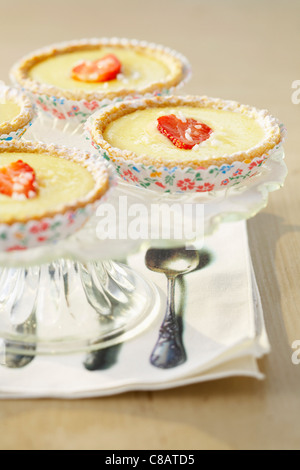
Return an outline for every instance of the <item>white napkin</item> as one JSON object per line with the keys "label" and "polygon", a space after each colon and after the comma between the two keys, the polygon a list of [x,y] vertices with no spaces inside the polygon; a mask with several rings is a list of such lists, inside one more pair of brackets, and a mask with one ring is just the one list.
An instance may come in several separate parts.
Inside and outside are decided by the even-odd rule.
{"label": "white napkin", "polygon": [[154,390],[171,388],[193,383],[233,376],[247,376],[259,379],[264,378],[258,368],[256,359],[269,352],[269,344],[265,329],[261,305],[249,253],[246,226],[245,222],[236,222],[222,225],[215,234],[207,239],[202,252],[207,263],[205,267],[184,277],[186,288],[186,304],[184,316],[184,343],[188,358],[186,363],[178,367],[167,370],[157,369],[150,364],[149,357],[157,339],[159,327],[164,314],[166,302],[166,279],[164,275],[150,272],[143,263],[144,253],[129,257],[129,264],[157,285],[161,293],[161,313],[148,330],[112,351],[114,359],[106,370],[88,371],[83,364],[88,354],[78,354],[66,356],[37,357],[23,369],[10,369],[0,366],[0,398],[35,398],[39,397],[78,398],[110,395],[132,390]]}

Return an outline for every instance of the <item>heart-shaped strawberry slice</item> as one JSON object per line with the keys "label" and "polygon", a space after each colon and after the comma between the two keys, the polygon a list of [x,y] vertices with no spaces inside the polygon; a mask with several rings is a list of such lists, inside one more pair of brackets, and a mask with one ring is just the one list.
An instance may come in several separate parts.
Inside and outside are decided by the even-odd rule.
{"label": "heart-shaped strawberry slice", "polygon": [[178,117],[173,114],[160,117],[157,119],[158,123],[157,129],[163,134],[177,147],[183,149],[192,149],[196,145],[208,139],[213,131],[209,126],[192,118]]}
{"label": "heart-shaped strawberry slice", "polygon": [[73,79],[80,81],[93,83],[102,82],[108,81],[116,78],[116,77],[121,71],[121,63],[117,57],[113,54],[109,54],[96,61],[92,61],[84,60],[79,63],[73,67],[71,75]]}
{"label": "heart-shaped strawberry slice", "polygon": [[19,197],[32,198],[36,196],[37,192],[37,187],[36,176],[35,172],[32,167],[21,160],[18,160],[5,167],[0,168],[0,193],[10,197]]}

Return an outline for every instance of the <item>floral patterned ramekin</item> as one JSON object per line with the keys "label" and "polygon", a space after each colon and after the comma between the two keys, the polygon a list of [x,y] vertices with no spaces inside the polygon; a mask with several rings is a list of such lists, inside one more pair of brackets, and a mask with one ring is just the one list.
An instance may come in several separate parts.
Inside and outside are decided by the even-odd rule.
{"label": "floral patterned ramekin", "polygon": [[[22,59],[14,66],[11,72],[11,77],[12,81],[24,90],[32,100],[40,111],[61,121],[71,121],[77,124],[84,123],[91,114],[113,103],[117,103],[124,100],[138,99],[145,97],[170,94],[183,85],[191,78],[191,68],[189,62],[182,54],[163,46],[136,40],[113,38],[104,38],[98,39],[94,38],[57,44],[37,51]],[[101,92],[86,93],[87,96],[83,98],[81,92],[77,93],[61,89],[29,80],[27,76],[27,67],[37,62],[40,56],[51,56],[52,53],[58,51],[70,51],[74,50],[78,47],[95,46],[95,45],[129,47],[138,47],[142,49],[148,49],[157,53],[166,54],[175,59],[181,64],[181,73],[178,79],[165,85],[163,82],[154,83],[139,91],[126,90],[126,85],[118,92],[111,92],[107,91]]]}
{"label": "floral patterned ramekin", "polygon": [[5,223],[0,223],[0,251],[8,251],[24,250],[58,242],[60,240],[70,236],[79,230],[89,219],[95,213],[96,209],[101,202],[106,199],[109,193],[110,189],[114,187],[116,183],[115,177],[107,168],[107,164],[96,155],[74,149],[53,145],[47,145],[39,143],[19,142],[15,141],[12,143],[1,143],[0,147],[0,151],[29,152],[37,152],[52,155],[79,163],[89,171],[95,180],[95,186],[87,195],[76,201],[67,204],[56,211],[45,216],[23,222]]}
{"label": "floral patterned ramekin", "polygon": [[35,115],[33,107],[30,100],[26,94],[15,88],[10,87],[6,86],[3,82],[0,82],[0,103],[4,104],[8,102],[12,102],[16,104],[20,107],[20,112],[11,121],[7,121],[0,124],[0,141],[4,141],[9,142],[15,139],[20,139],[25,133],[32,124]]}
{"label": "floral patterned ramekin", "polygon": [[[92,146],[107,160],[113,164],[118,175],[127,182],[143,188],[164,193],[207,193],[224,189],[241,184],[246,180],[260,174],[263,165],[269,157],[279,150],[283,143],[286,131],[283,125],[279,125],[276,119],[264,111],[259,111],[253,108],[231,101],[225,101],[218,99],[203,97],[181,96],[170,96],[157,98],[144,99],[133,102],[125,102],[111,106],[105,110],[99,111],[89,118],[85,126],[87,140],[91,141]],[[143,161],[145,156],[132,159],[133,153],[114,148],[105,142],[99,129],[99,123],[104,126],[110,121],[111,112],[115,117],[122,114],[122,109],[128,108],[132,110],[143,109],[148,106],[154,106],[158,102],[168,102],[169,105],[181,103],[191,103],[196,100],[215,106],[238,112],[240,108],[244,112],[255,113],[262,119],[267,119],[267,128],[271,133],[273,124],[277,127],[280,140],[269,149],[252,158],[247,159],[247,155],[239,159],[239,155],[235,158],[228,159],[224,158],[222,162],[205,167],[186,164],[186,166],[153,164]]]}

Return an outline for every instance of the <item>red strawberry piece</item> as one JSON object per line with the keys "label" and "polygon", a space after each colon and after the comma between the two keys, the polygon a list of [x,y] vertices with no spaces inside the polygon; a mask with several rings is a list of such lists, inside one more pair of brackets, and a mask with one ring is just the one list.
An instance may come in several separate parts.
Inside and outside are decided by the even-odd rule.
{"label": "red strawberry piece", "polygon": [[157,119],[158,123],[157,129],[168,138],[176,147],[183,149],[192,149],[196,145],[208,139],[213,131],[209,126],[192,118],[179,118],[173,114],[169,115],[163,116]]}
{"label": "red strawberry piece", "polygon": [[37,195],[37,191],[36,174],[32,167],[27,164],[21,160],[18,160],[5,167],[0,168],[0,193],[10,197],[17,196],[23,196],[26,198],[31,198]]}
{"label": "red strawberry piece", "polygon": [[79,81],[96,83],[99,82],[103,82],[115,79],[117,75],[121,72],[121,63],[118,59],[114,54],[109,54],[96,61],[92,61],[84,60],[79,63],[73,67],[72,72],[72,78]]}

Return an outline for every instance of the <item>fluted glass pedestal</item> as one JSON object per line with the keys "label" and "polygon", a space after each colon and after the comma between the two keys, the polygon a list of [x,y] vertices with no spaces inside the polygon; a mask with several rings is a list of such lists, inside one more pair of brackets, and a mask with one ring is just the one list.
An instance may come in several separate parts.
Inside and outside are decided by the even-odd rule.
{"label": "fluted glass pedestal", "polygon": [[111,261],[91,262],[84,264],[78,262],[59,260],[59,261],[34,267],[20,268],[0,268],[0,362],[26,360],[26,356],[41,354],[64,354],[81,351],[90,351],[110,346],[124,341],[144,330],[152,321],[157,312],[158,298],[156,288],[127,266]]}

